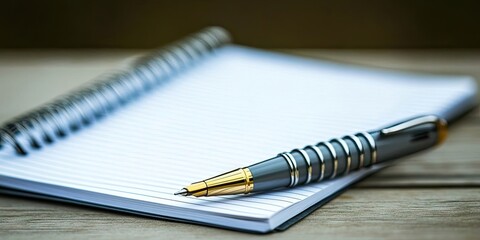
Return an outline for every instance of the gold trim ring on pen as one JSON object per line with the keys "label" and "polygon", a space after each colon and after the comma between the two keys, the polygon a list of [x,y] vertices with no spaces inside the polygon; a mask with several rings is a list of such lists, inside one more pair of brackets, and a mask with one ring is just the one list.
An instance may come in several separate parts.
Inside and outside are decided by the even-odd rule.
{"label": "gold trim ring on pen", "polygon": [[242,170],[245,176],[245,194],[253,191],[254,185],[253,176],[250,170],[246,167],[244,168],[242,168]]}

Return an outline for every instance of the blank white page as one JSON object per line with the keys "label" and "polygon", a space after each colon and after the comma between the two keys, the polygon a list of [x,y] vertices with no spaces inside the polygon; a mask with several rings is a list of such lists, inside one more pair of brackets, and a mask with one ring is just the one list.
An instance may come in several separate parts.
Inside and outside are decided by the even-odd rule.
{"label": "blank white page", "polygon": [[[190,183],[272,157],[279,153],[332,138],[376,128],[420,114],[438,114],[450,118],[469,107],[473,101],[476,91],[475,83],[468,77],[422,75],[375,70],[305,59],[235,46],[228,46],[220,49],[194,66],[177,75],[169,82],[94,125],[39,151],[33,152],[27,157],[4,156],[0,157],[0,186],[4,186],[134,211],[201,222],[228,227],[258,231],[270,230],[327,196],[350,184],[374,169],[361,171],[337,180],[254,195],[201,198],[174,196],[173,193]],[[83,194],[73,194],[79,189]]]}

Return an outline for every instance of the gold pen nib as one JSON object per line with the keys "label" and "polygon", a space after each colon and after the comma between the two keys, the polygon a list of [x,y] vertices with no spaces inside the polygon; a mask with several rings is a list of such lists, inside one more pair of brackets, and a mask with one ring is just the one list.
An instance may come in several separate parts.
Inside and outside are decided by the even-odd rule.
{"label": "gold pen nib", "polygon": [[173,195],[175,195],[200,197],[205,196],[211,196],[226,195],[244,193],[248,193],[252,191],[253,187],[253,178],[251,173],[248,168],[241,168],[215,177],[194,183],[180,190]]}

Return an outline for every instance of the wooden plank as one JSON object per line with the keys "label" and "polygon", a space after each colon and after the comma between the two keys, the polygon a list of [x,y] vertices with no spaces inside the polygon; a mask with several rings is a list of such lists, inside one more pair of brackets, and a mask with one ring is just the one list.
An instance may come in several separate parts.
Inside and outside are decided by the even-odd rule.
{"label": "wooden plank", "polygon": [[[351,189],[309,216],[285,232],[272,234],[261,237],[285,239],[313,239],[317,238],[334,239],[385,238],[389,237],[419,239],[457,239],[458,235],[465,239],[477,239],[480,232],[480,191],[474,188],[460,188],[458,189],[415,189],[411,190],[383,189]],[[72,205],[5,196],[0,196],[0,230],[3,239],[29,239],[33,236],[38,239],[77,238],[120,239],[134,238],[138,239],[155,238],[169,239],[173,238],[224,239],[256,237],[250,234],[182,223],[178,223]]]}

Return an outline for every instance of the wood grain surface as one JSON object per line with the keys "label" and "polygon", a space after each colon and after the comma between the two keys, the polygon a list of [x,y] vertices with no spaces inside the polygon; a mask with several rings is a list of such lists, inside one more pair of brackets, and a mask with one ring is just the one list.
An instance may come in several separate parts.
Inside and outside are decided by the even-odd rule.
{"label": "wood grain surface", "polygon": [[[403,159],[392,166],[362,181],[285,232],[262,235],[258,235],[162,220],[74,205],[5,195],[0,195],[0,239],[123,239],[136,238],[140,239],[193,238],[204,239],[275,238],[290,239],[294,238],[355,239],[478,239],[480,231],[480,112],[477,108],[455,123],[450,129],[448,140],[440,147],[424,153]],[[134,50],[58,51],[0,51],[0,121],[3,121],[84,83],[109,69],[121,67],[140,52]],[[305,56],[378,67],[452,74],[468,74],[480,79],[480,51],[463,51],[417,50],[413,51],[383,50],[287,50],[289,52]]]}

